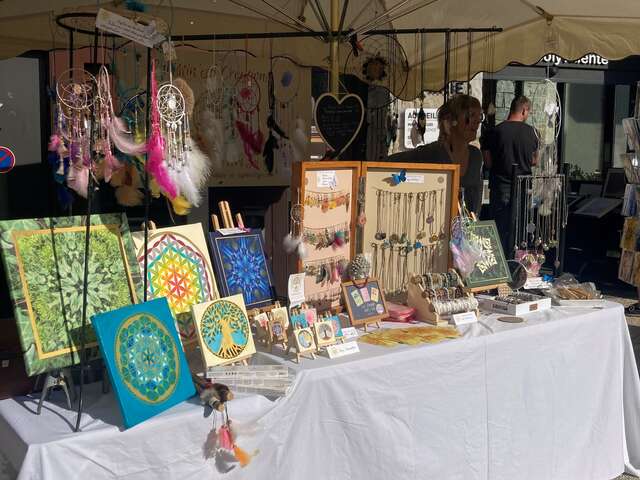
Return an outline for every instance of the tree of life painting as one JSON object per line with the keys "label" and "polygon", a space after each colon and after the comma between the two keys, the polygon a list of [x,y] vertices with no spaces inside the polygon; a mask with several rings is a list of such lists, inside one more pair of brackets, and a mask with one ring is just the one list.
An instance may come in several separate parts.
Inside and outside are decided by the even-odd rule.
{"label": "tree of life painting", "polygon": [[255,353],[255,349],[246,312],[242,295],[237,295],[210,302],[193,306],[194,315],[198,327],[198,331],[204,362],[208,367],[239,361]]}

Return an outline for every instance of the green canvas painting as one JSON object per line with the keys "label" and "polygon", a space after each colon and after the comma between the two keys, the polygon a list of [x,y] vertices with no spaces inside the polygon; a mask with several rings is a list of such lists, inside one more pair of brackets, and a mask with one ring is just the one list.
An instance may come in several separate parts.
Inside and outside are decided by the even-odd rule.
{"label": "green canvas painting", "polygon": [[475,267],[469,276],[464,280],[467,287],[472,288],[482,287],[507,283],[511,281],[511,274],[504,254],[495,222],[491,220],[489,221],[479,221],[470,224],[469,229],[470,237],[479,242],[482,247],[483,255],[480,261],[476,262]]}
{"label": "green canvas painting", "polygon": [[[79,361],[78,351],[82,321],[82,309],[86,216],[0,221],[0,248],[6,272],[28,375],[33,375],[72,365]],[[91,316],[135,303],[141,295],[141,280],[126,214],[91,215],[90,247],[88,278],[86,344],[93,351],[97,351],[97,341],[90,322]]]}

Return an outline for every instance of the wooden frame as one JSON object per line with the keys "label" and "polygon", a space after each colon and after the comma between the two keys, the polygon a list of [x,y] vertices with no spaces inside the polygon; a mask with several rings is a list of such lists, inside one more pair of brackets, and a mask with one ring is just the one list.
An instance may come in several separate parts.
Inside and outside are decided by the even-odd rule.
{"label": "wooden frame", "polygon": [[[296,352],[296,359],[297,363],[300,363],[300,357],[305,354],[310,354],[311,359],[315,360],[315,353],[317,349],[313,331],[311,327],[305,327],[292,330],[293,343],[290,341],[285,354],[288,355],[291,347],[293,346]],[[308,347],[301,343],[300,338],[303,334],[309,341]]]}
{"label": "wooden frame", "polygon": [[[333,327],[332,322],[328,320],[319,320],[313,323],[313,329],[318,352],[322,347],[330,346],[338,342],[337,341]],[[325,337],[322,333],[327,331],[327,327],[331,333],[330,337]]]}
{"label": "wooden frame", "polygon": [[[380,321],[381,321],[389,317],[384,291],[377,279],[373,278],[368,278],[361,281],[355,281],[343,282],[341,286],[344,302],[348,312],[352,326],[363,326],[366,332],[368,325],[375,324],[379,329],[381,326]],[[361,289],[375,283],[377,286],[380,301],[374,302],[375,303],[383,306],[383,312],[364,318],[366,319],[359,318],[354,315],[353,305],[349,299],[349,287],[355,286],[356,288]]]}
{"label": "wooden frame", "polygon": [[[362,162],[361,174],[364,178],[363,186],[364,190],[365,214],[368,220],[361,233],[361,253],[367,253],[373,256],[375,249],[380,247],[384,242],[375,239],[376,227],[376,201],[375,190],[380,188],[380,182],[387,182],[386,178],[403,170],[407,171],[407,177],[413,175],[415,179],[421,176],[423,182],[410,180],[383,189],[387,191],[394,191],[401,194],[428,192],[444,190],[442,213],[442,221],[437,221],[436,228],[446,236],[437,242],[420,240],[424,247],[422,255],[432,255],[436,254],[433,267],[435,271],[446,269],[452,266],[452,256],[448,247],[451,221],[458,213],[458,203],[460,175],[460,167],[455,164],[438,164],[394,162]],[[403,302],[406,296],[406,288],[383,284],[385,279],[379,278],[387,295],[395,293],[394,301]],[[416,250],[409,254],[410,263],[407,268],[407,276],[416,273],[427,273],[417,267],[419,263],[416,254]],[[371,275],[378,275],[380,271],[376,272],[373,263]],[[381,181],[380,174],[385,175],[385,179]],[[409,210],[409,214],[415,214],[414,210]],[[415,239],[410,239],[412,244]]]}
{"label": "wooden frame", "polygon": [[[357,201],[361,170],[361,162],[357,161],[331,161],[311,162],[304,162],[294,163],[292,167],[291,198],[292,205],[297,203],[299,198],[300,203],[304,204],[305,195],[307,191],[311,189],[307,184],[307,175],[309,172],[330,171],[343,171],[347,170],[351,172],[351,179],[349,209],[349,232],[350,238],[349,242],[347,260],[354,258],[356,251],[356,223],[358,211],[358,205]],[[312,295],[315,293],[320,293],[328,289],[316,290],[314,282],[309,280],[306,276],[305,287],[305,291],[307,295]],[[296,267],[296,272],[304,272],[304,262],[297,258]],[[307,208],[302,208],[302,223],[300,227],[303,229],[305,225],[304,212]],[[336,253],[332,251],[326,255],[326,258],[336,257]],[[315,259],[307,259],[313,261],[317,260],[321,261],[323,257]],[[338,305],[332,303],[331,307],[338,307]]]}

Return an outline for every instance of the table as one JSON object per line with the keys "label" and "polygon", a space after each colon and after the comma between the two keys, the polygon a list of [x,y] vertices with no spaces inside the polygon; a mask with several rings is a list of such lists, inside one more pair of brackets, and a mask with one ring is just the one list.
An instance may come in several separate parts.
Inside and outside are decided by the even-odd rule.
{"label": "table", "polygon": [[[229,403],[229,414],[238,433],[238,444],[247,451],[260,450],[249,466],[221,475],[212,460],[204,461],[201,447],[212,424],[194,398],[130,430],[123,431],[113,395],[99,396],[99,386],[91,386],[82,433],[72,433],[70,428],[74,415],[58,405],[48,405],[42,417],[34,416],[35,400],[23,398],[0,401],[0,457],[20,471],[19,479],[181,478],[386,479],[434,479],[611,480],[624,471],[637,474],[640,463],[640,383],[622,306],[608,303],[604,309],[560,308],[529,314],[522,325],[498,322],[495,315],[482,317],[481,323],[463,327],[463,338],[435,345],[387,348],[360,343],[361,353],[338,359],[303,360],[300,366],[285,361],[298,372],[291,393],[274,402],[259,396],[243,396]],[[261,354],[263,360],[284,361],[277,355]]]}

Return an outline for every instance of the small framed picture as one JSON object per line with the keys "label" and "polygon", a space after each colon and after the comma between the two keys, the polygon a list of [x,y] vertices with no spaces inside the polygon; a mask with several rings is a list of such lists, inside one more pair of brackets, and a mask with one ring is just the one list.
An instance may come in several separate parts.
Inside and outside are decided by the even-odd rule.
{"label": "small framed picture", "polygon": [[273,308],[270,312],[272,318],[275,319],[279,320],[285,327],[286,329],[289,325],[289,317],[287,309],[287,307],[275,307],[277,308]]}
{"label": "small framed picture", "polygon": [[321,347],[335,344],[336,340],[332,322],[328,320],[324,320],[322,321],[318,321],[314,323],[313,327],[318,348]]}
{"label": "small framed picture", "polygon": [[314,336],[312,332],[311,327],[307,327],[294,330],[294,338],[297,350],[299,354],[310,352],[314,352],[316,349],[316,345],[314,340]]}

